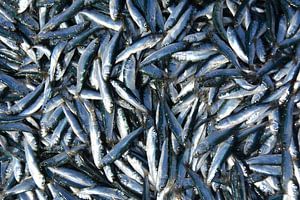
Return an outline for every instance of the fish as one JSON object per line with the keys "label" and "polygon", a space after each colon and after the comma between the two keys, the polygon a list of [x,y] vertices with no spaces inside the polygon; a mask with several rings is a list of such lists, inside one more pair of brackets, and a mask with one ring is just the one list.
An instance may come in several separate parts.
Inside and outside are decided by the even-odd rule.
{"label": "fish", "polygon": [[300,109],[300,32],[300,0],[259,1],[247,0],[221,0],[213,1],[191,0],[176,1],[164,0],[77,0],[69,1],[47,0],[0,1],[0,199],[227,199],[299,199],[300,175],[299,171]]}

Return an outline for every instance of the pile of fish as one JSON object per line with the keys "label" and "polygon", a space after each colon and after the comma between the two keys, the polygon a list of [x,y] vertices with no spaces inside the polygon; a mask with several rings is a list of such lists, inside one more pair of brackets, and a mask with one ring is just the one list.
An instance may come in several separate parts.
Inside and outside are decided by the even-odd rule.
{"label": "pile of fish", "polygon": [[294,0],[177,0],[65,0],[0,0],[0,199],[22,199],[27,200],[62,199],[66,200],[81,199],[184,199],[222,200],[271,199],[299,199],[300,173],[300,72],[300,0]]}

